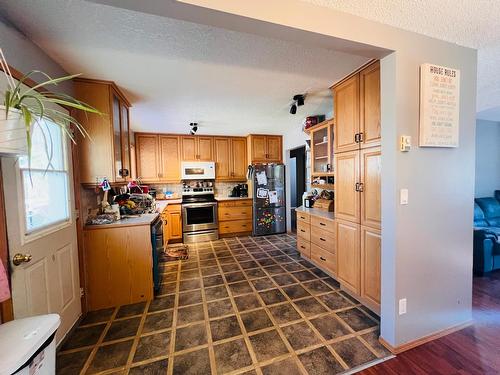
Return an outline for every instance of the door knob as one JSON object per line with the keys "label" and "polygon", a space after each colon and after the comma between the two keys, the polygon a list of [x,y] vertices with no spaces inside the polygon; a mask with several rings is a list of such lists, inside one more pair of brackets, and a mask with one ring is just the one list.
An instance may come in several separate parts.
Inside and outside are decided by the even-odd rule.
{"label": "door knob", "polygon": [[26,262],[30,262],[32,258],[32,255],[30,254],[22,254],[18,253],[13,256],[13,263],[15,266],[19,266],[21,263]]}

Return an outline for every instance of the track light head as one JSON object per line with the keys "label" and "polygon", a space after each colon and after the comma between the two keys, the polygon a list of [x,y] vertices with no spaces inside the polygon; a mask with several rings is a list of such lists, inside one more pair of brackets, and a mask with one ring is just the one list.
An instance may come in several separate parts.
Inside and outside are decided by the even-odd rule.
{"label": "track light head", "polygon": [[298,107],[304,105],[305,99],[305,95],[303,94],[297,94],[293,96],[293,100],[296,101]]}
{"label": "track light head", "polygon": [[297,110],[297,105],[294,103],[293,103],[290,108],[290,114],[294,114],[292,115],[296,114]]}

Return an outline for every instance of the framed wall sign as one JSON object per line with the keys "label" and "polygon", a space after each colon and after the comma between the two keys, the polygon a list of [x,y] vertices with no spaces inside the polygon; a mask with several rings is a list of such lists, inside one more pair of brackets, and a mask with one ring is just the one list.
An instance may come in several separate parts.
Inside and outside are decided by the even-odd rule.
{"label": "framed wall sign", "polygon": [[419,147],[458,147],[459,143],[459,112],[460,90],[460,71],[456,69],[426,63],[421,65],[420,70],[420,122]]}

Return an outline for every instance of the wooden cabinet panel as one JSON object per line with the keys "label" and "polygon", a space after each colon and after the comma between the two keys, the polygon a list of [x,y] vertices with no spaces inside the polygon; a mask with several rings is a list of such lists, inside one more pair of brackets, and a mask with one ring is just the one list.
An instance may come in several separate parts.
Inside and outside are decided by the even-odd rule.
{"label": "wooden cabinet panel", "polygon": [[226,180],[231,179],[231,159],[232,157],[230,149],[231,149],[231,142],[230,138],[220,137],[215,137],[214,140],[214,152],[216,167],[215,165],[216,176],[216,180]]}
{"label": "wooden cabinet panel", "polygon": [[371,147],[380,145],[381,135],[380,91],[380,62],[377,61],[360,72],[360,131],[362,134],[361,148]]}
{"label": "wooden cabinet panel", "polygon": [[158,136],[153,134],[146,134],[136,133],[135,138],[137,177],[145,181],[159,181],[159,143]]}
{"label": "wooden cabinet panel", "polygon": [[302,238],[307,241],[310,241],[310,225],[300,221],[297,221],[297,236]]}
{"label": "wooden cabinet panel", "polygon": [[122,161],[124,172],[124,177],[132,177],[132,167],[131,162],[132,158],[132,154],[130,142],[130,135],[131,137],[129,118],[129,111],[127,106],[120,102],[121,116],[121,142],[123,154]]}
{"label": "wooden cabinet panel", "polygon": [[225,200],[218,201],[218,207],[231,207],[248,206],[252,206],[253,202],[251,197],[247,199]]}
{"label": "wooden cabinet panel", "polygon": [[334,137],[334,153],[349,151],[359,149],[359,143],[356,143],[355,136],[359,131],[359,75],[357,74],[333,88],[335,118]]}
{"label": "wooden cabinet panel", "polygon": [[351,151],[335,155],[335,217],[357,223],[360,223],[360,193],[356,189],[356,185],[359,181],[359,151]]}
{"label": "wooden cabinet panel", "polygon": [[380,230],[361,226],[361,296],[372,304],[371,308],[380,309],[380,294],[381,272],[381,234]]}
{"label": "wooden cabinet panel", "polygon": [[160,163],[160,172],[159,179],[162,181],[168,181],[175,182],[180,181],[181,177],[180,170],[180,141],[178,136],[165,136],[161,135],[159,138],[160,154],[161,152]]}
{"label": "wooden cabinet panel", "polygon": [[246,138],[231,138],[231,165],[232,179],[237,180],[246,180],[247,168],[248,168],[247,155],[247,142]]}
{"label": "wooden cabinet panel", "polygon": [[196,138],[194,137],[182,136],[181,138],[182,160],[185,161],[193,161],[197,160],[197,155]]}
{"label": "wooden cabinet panel", "polygon": [[212,137],[201,136],[197,137],[197,160],[202,161],[212,161],[214,160],[213,153],[213,137]]}
{"label": "wooden cabinet panel", "polygon": [[170,234],[170,239],[176,240],[177,239],[182,239],[182,220],[181,211],[177,211],[173,212],[169,213],[170,222],[169,220]]}
{"label": "wooden cabinet panel", "polygon": [[363,191],[361,194],[361,224],[367,226],[380,229],[381,227],[381,150],[379,146],[374,148],[364,149],[361,152],[361,181],[363,184]]}
{"label": "wooden cabinet panel", "polygon": [[337,270],[337,276],[343,285],[356,294],[360,294],[360,225],[355,223],[341,220],[336,220],[336,238]]}
{"label": "wooden cabinet panel", "polygon": [[301,221],[305,223],[309,224],[311,220],[311,217],[309,213],[297,211],[296,217],[297,219],[297,221]]}
{"label": "wooden cabinet panel", "polygon": [[311,226],[314,226],[333,233],[335,232],[335,222],[332,220],[327,219],[316,216],[312,216],[311,219]]}
{"label": "wooden cabinet panel", "polygon": [[219,221],[238,220],[252,220],[252,207],[246,206],[239,207],[218,207],[218,217]]}
{"label": "wooden cabinet panel", "polygon": [[252,231],[252,221],[250,220],[235,220],[231,221],[219,222],[219,233],[222,234],[228,234],[237,233],[248,232]]}
{"label": "wooden cabinet panel", "polygon": [[311,243],[308,241],[300,237],[297,237],[297,248],[301,255],[307,257],[305,258],[310,258],[311,256]]}
{"label": "wooden cabinet panel", "polygon": [[335,254],[331,252],[327,251],[313,243],[312,242],[310,246],[311,250],[311,258],[316,264],[325,269],[330,271],[334,274],[337,274],[336,258]]}
{"label": "wooden cabinet panel", "polygon": [[282,140],[281,136],[267,136],[267,160],[270,162],[280,162],[282,159]]}
{"label": "wooden cabinet panel", "polygon": [[251,139],[250,143],[251,157],[251,162],[267,162],[266,154],[267,156],[267,139],[265,135],[252,135],[250,139]]}
{"label": "wooden cabinet panel", "polygon": [[312,243],[331,253],[335,253],[335,238],[334,234],[330,232],[315,226],[311,226],[311,235],[310,233],[311,243]]}
{"label": "wooden cabinet panel", "polygon": [[87,285],[87,299],[90,311],[127,304],[150,300],[153,298],[153,288],[150,226],[140,226],[92,229],[84,231],[84,238]]}

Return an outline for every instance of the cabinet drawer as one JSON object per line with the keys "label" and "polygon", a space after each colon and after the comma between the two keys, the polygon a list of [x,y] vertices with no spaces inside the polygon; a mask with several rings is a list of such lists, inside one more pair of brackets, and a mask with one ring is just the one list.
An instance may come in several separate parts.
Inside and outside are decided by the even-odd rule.
{"label": "cabinet drawer", "polygon": [[329,253],[334,253],[335,247],[335,241],[334,234],[324,229],[315,226],[311,226],[311,242],[325,250],[331,252]]}
{"label": "cabinet drawer", "polygon": [[298,237],[297,240],[297,248],[300,253],[304,256],[308,258],[312,257],[311,256],[310,251],[310,246],[311,246],[310,242],[300,237]]}
{"label": "cabinet drawer", "polygon": [[308,224],[310,223],[310,214],[304,212],[298,211],[296,212],[297,220],[297,221],[301,221]]}
{"label": "cabinet drawer", "polygon": [[236,220],[252,220],[252,207],[248,206],[244,206],[240,207],[218,207],[218,217],[219,221]]}
{"label": "cabinet drawer", "polygon": [[236,207],[249,206],[251,207],[253,202],[251,198],[249,199],[245,199],[231,200],[223,201],[225,200],[218,201],[218,206],[221,207]]}
{"label": "cabinet drawer", "polygon": [[331,220],[319,217],[313,216],[311,216],[311,225],[317,227],[321,228],[327,231],[334,233],[335,231],[334,220]]}
{"label": "cabinet drawer", "polygon": [[326,269],[331,271],[332,273],[336,274],[336,259],[334,254],[321,248],[315,244],[311,243],[311,259],[318,265]]}
{"label": "cabinet drawer", "polygon": [[306,241],[310,241],[310,225],[306,223],[298,221],[297,224],[297,236],[306,240]]}
{"label": "cabinet drawer", "polygon": [[222,234],[232,233],[247,232],[252,231],[252,221],[250,220],[235,220],[231,221],[223,222],[219,223],[219,233]]}

